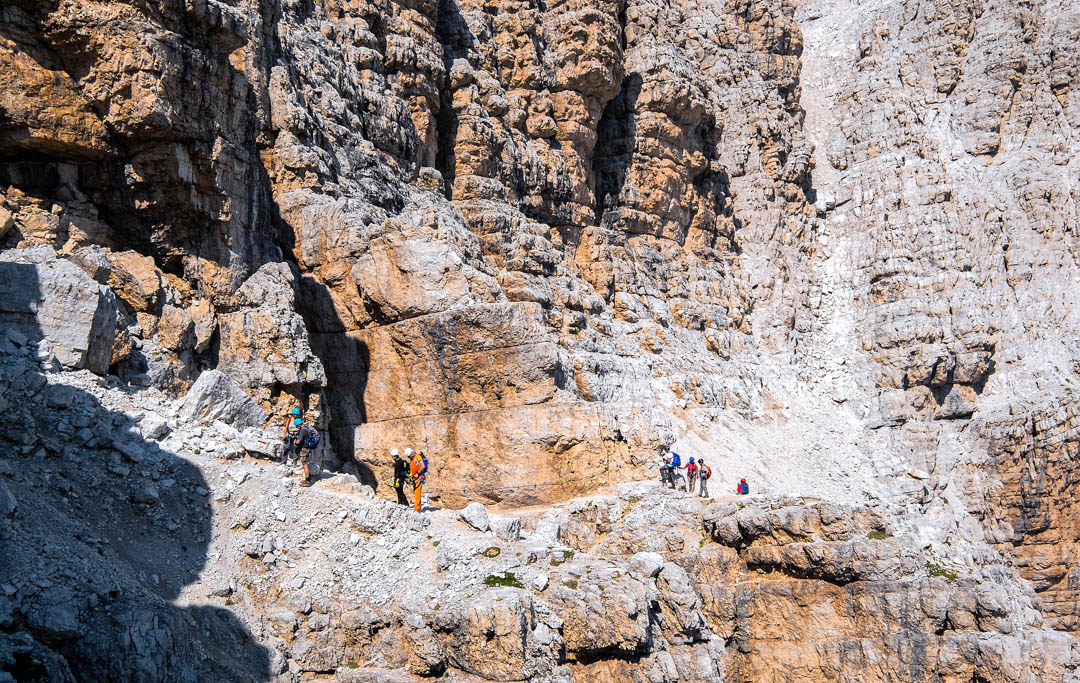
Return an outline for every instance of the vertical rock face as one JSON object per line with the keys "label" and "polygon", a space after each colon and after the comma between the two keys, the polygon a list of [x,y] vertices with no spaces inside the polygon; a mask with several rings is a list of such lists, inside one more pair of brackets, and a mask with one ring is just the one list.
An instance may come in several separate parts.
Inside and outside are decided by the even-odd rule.
{"label": "vertical rock face", "polygon": [[[829,499],[886,499],[901,507],[918,542],[939,549],[963,540],[991,543],[1033,583],[1049,626],[1076,632],[1080,601],[1071,554],[1080,540],[1074,507],[1077,276],[1080,8],[1065,0],[952,2],[947,0],[668,0],[183,0],[19,0],[0,6],[0,245],[4,270],[43,247],[59,255],[31,264],[45,296],[36,311],[39,332],[68,350],[60,362],[180,395],[208,370],[224,371],[269,416],[302,406],[367,483],[385,492],[391,447],[425,450],[431,462],[427,491],[438,504],[549,502],[648,473],[661,446],[708,458],[720,487],[745,474],[762,490]],[[593,646],[580,644],[582,672],[626,678],[620,663],[588,663],[619,643]],[[876,611],[918,592],[909,587],[856,598]],[[754,678],[778,663],[753,660],[765,637],[732,666]],[[923,626],[946,623],[933,605],[891,616]],[[748,546],[768,571],[807,571]],[[912,639],[885,668],[912,665],[921,646]],[[758,607],[799,598],[755,592]],[[840,587],[828,598],[834,610],[852,609]],[[663,678],[677,663],[655,660],[650,675]],[[953,530],[919,519],[962,519]],[[27,313],[0,301],[6,321]],[[498,618],[524,615],[523,603]],[[902,473],[923,470],[916,485]]]}
{"label": "vertical rock face", "polygon": [[811,325],[833,349],[839,332],[850,335],[869,361],[856,376],[877,388],[862,409],[875,428],[920,468],[932,473],[930,509],[959,498],[981,519],[988,538],[1013,559],[1042,595],[1048,624],[1075,632],[1077,596],[1067,557],[1080,535],[1072,510],[1069,455],[1075,447],[1070,406],[1075,367],[1076,185],[1076,92],[1066,77],[1077,69],[1076,51],[1062,47],[1076,38],[1080,16],[1070,3],[883,3],[866,12],[848,12],[846,2],[810,2],[798,10],[804,28],[803,93],[807,135],[815,139],[816,242],[825,257],[803,284],[815,299],[820,280],[828,285]]}
{"label": "vertical rock face", "polygon": [[59,260],[51,249],[41,248],[21,253],[0,254],[0,317],[7,331],[7,340],[19,342],[20,347],[30,343],[37,345],[45,353],[52,355],[65,367],[73,369],[88,369],[100,375],[107,370],[113,344],[116,300],[109,289],[93,281],[82,271],[70,262]]}
{"label": "vertical rock face", "polygon": [[[344,380],[329,388],[336,443],[384,478],[387,448],[405,443],[424,445],[440,455],[433,476],[451,505],[471,497],[522,502],[557,498],[631,472],[682,429],[659,404],[754,410],[761,398],[758,384],[722,361],[749,339],[751,302],[740,255],[745,241],[761,240],[763,277],[793,266],[807,219],[807,159],[797,96],[800,39],[791,8],[775,2],[752,9],[699,11],[697,5],[629,3],[484,6],[466,2],[398,7],[376,21],[370,7],[321,4],[280,31],[285,44],[309,44],[314,28],[365,45],[363,62],[325,60],[316,72],[274,72],[271,99],[297,115],[281,119],[270,171],[283,224],[301,271],[302,306],[329,377]],[[751,220],[735,211],[733,182],[754,187],[753,210],[768,213],[762,232],[736,236],[736,227]],[[406,139],[385,136],[380,120],[358,109],[371,96]],[[338,141],[339,124],[364,133]],[[316,40],[318,59],[333,47]],[[771,244],[773,230],[783,233],[782,244]]]}

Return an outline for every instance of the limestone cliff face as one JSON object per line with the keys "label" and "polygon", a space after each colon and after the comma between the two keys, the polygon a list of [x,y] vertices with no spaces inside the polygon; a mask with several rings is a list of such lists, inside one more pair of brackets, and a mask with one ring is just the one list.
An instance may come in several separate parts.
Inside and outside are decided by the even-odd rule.
{"label": "limestone cliff face", "polygon": [[[389,448],[411,445],[431,454],[430,494],[443,505],[551,502],[648,473],[661,445],[710,459],[721,483],[749,473],[759,490],[840,500],[889,499],[923,547],[990,542],[1032,582],[1050,626],[1075,632],[1080,602],[1071,552],[1080,541],[1074,506],[1077,263],[1080,9],[1066,0],[949,2],[945,0],[488,1],[384,0],[15,0],[0,7],[0,248],[49,246],[113,294],[118,309],[108,370],[128,383],[180,395],[207,368],[225,371],[271,415],[301,405],[328,431],[335,453],[369,484],[386,484]],[[951,530],[926,519],[965,520]],[[913,467],[927,474],[917,483],[902,474]],[[760,672],[748,659],[737,670]]]}
{"label": "limestone cliff face", "polygon": [[803,84],[807,134],[816,140],[814,182],[820,216],[816,240],[829,255],[809,277],[827,285],[832,304],[820,307],[815,324],[834,349],[837,331],[848,335],[868,362],[856,378],[877,387],[861,409],[869,423],[917,466],[932,473],[930,510],[957,499],[983,521],[988,539],[1012,557],[1041,594],[1048,621],[1057,628],[1076,631],[1077,595],[1068,556],[1080,534],[1073,518],[1070,453],[1075,450],[1071,386],[1075,381],[1076,169],[1078,95],[1072,77],[1079,65],[1076,51],[1065,47],[1077,36],[1077,10],[1071,3],[897,3],[880,3],[867,12],[834,15],[843,3],[810,3],[799,10],[806,38]]}
{"label": "limestone cliff face", "polygon": [[[321,370],[295,325],[269,331],[239,288],[259,266],[279,259],[294,264],[291,288],[327,377],[328,420],[338,452],[361,463],[372,480],[386,472],[386,448],[408,442],[439,454],[432,490],[454,504],[472,497],[523,502],[564,497],[632,471],[688,427],[666,407],[753,410],[761,405],[760,381],[728,358],[752,340],[752,278],[784,276],[805,252],[809,160],[798,96],[800,36],[790,4],[772,3],[698,11],[697,5],[561,3],[549,6],[412,3],[110,3],[65,3],[12,5],[4,10],[8,70],[4,122],[10,246],[47,243],[70,255],[105,246],[112,280],[126,306],[113,363],[125,376],[180,391],[205,367],[237,368],[247,389],[280,408],[324,388]],[[753,242],[769,265],[750,278],[739,255]],[[256,356],[283,370],[261,375],[248,367]],[[741,213],[734,204],[739,185],[754,189]]]}

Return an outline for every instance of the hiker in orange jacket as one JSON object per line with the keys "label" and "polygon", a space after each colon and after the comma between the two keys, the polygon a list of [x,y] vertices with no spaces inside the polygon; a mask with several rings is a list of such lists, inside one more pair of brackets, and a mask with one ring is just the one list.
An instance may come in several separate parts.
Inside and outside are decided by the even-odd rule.
{"label": "hiker in orange jacket", "polygon": [[413,481],[415,498],[414,511],[421,512],[422,489],[426,479],[426,473],[428,469],[428,463],[423,452],[414,453],[411,448],[406,448],[405,455],[409,459],[411,476]]}

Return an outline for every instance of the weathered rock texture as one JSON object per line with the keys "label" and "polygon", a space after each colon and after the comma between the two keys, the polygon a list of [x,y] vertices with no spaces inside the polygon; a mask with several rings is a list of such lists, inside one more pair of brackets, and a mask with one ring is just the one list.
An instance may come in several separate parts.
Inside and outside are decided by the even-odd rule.
{"label": "weathered rock texture", "polygon": [[[904,542],[793,549],[799,538],[732,537],[697,572],[711,586],[726,586],[745,569],[816,581],[813,590],[755,581],[744,605],[786,604],[793,621],[768,628],[748,610],[737,627],[698,609],[728,650],[724,669],[706,674],[687,642],[706,643],[700,623],[665,624],[664,648],[649,643],[655,610],[695,614],[677,571],[659,573],[674,591],[654,608],[650,589],[620,577],[632,620],[600,633],[591,620],[617,610],[596,592],[561,596],[550,613],[516,593],[479,612],[409,624],[413,672],[451,669],[484,678],[560,677],[565,670],[596,678],[707,678],[728,671],[753,679],[930,676],[1016,680],[1061,676],[1045,639],[1028,607],[1040,606],[1050,627],[1076,632],[1080,615],[1076,489],[1077,279],[1080,7],[1066,0],[799,0],[490,0],[121,0],[16,0],[0,6],[0,237],[4,324],[14,329],[0,351],[116,377],[133,391],[181,396],[210,370],[230,376],[230,405],[246,404],[227,455],[276,452],[265,442],[284,412],[297,406],[329,436],[328,466],[347,462],[369,489],[387,495],[391,447],[423,449],[432,461],[426,492],[439,505],[546,503],[647,474],[663,445],[709,460],[719,489],[748,474],[755,491],[849,502],[887,501]],[[929,548],[959,565],[996,568],[980,578],[1021,594],[1010,561],[1037,593],[1022,606],[944,607],[921,600],[928,582],[905,557]],[[550,542],[582,535],[601,545],[608,528],[576,526],[555,510],[533,532]],[[804,630],[829,605],[831,635],[814,646],[783,652],[774,643]],[[472,635],[483,630],[532,655],[481,664]],[[5,629],[3,646],[61,678],[63,663]],[[937,584],[944,605],[979,603],[965,585]],[[38,458],[34,431],[14,425],[8,439]],[[131,493],[135,505],[152,505],[169,495],[152,484]],[[863,628],[896,645],[886,653],[854,638]],[[61,624],[35,632],[74,643],[81,635]],[[853,554],[821,574],[817,551]],[[42,383],[26,372],[13,384],[35,396]],[[227,417],[204,400],[190,417]],[[365,621],[373,643],[383,627]]]}
{"label": "weathered rock texture", "polygon": [[[87,372],[43,372],[31,352],[0,355],[0,386],[16,407],[0,434],[0,549],[5,575],[0,587],[0,671],[19,679],[78,680],[119,678],[245,680],[357,680],[576,681],[871,680],[1030,682],[1077,680],[1080,648],[1071,636],[1044,628],[1032,591],[989,545],[957,531],[965,513],[920,515],[893,503],[849,506],[781,497],[710,501],[645,482],[617,485],[612,492],[517,516],[491,516],[476,502],[465,511],[429,510],[424,514],[379,498],[350,475],[327,476],[305,490],[273,463],[235,459],[234,448],[248,438],[220,421],[208,428],[184,419],[178,404],[149,389],[137,393]],[[948,533],[944,552],[925,545],[906,525]],[[161,414],[174,429],[158,441],[140,435]],[[490,528],[493,523],[517,528],[512,537]]]}
{"label": "weathered rock texture", "polygon": [[1076,380],[1075,256],[1078,95],[1074,83],[1079,57],[1068,45],[1077,37],[1079,15],[1073,3],[883,3],[853,12],[854,4],[820,2],[800,7],[805,39],[802,98],[808,135],[815,139],[816,242],[826,257],[803,277],[806,294],[822,303],[809,327],[822,333],[814,355],[825,368],[854,357],[834,354],[839,336],[847,334],[870,359],[853,378],[878,388],[862,409],[870,422],[918,467],[935,475],[935,495],[959,500],[981,518],[990,539],[1011,556],[1041,594],[1049,624],[1075,632],[1078,603],[1069,555],[1080,535],[1073,508],[1069,458],[1076,446],[1071,386]]}

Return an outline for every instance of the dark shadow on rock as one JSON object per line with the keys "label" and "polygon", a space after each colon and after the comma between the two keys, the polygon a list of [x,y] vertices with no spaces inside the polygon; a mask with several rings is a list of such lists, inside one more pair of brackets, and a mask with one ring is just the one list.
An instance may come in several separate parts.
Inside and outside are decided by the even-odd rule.
{"label": "dark shadow on rock", "polygon": [[617,209],[620,197],[632,159],[635,140],[634,110],[643,82],[641,74],[631,73],[626,75],[618,93],[605,107],[597,126],[597,139],[592,160],[592,171],[595,184],[596,216],[602,216],[604,212]]}
{"label": "dark shadow on rock", "polygon": [[[229,610],[211,605],[183,607],[171,603],[203,572],[212,535],[210,489],[199,468],[141,435],[137,416],[108,408],[92,393],[60,382],[62,375],[43,371],[43,363],[54,368],[37,319],[42,300],[36,267],[29,264],[0,262],[0,409],[6,416],[0,427],[0,486],[14,497],[14,509],[0,518],[0,670],[19,680],[202,680],[261,681],[270,679],[270,651],[256,642],[243,623]],[[115,379],[82,372],[79,382],[117,386]]]}
{"label": "dark shadow on rock", "polygon": [[444,49],[444,62],[447,82],[440,84],[441,101],[437,122],[437,146],[435,163],[444,180],[445,195],[446,199],[452,199],[452,189],[455,178],[456,154],[456,143],[459,120],[457,112],[453,105],[453,92],[450,82],[450,72],[455,60],[468,57],[475,47],[472,33],[464,16],[462,15],[458,0],[440,0],[436,30],[436,36]]}
{"label": "dark shadow on rock", "polygon": [[322,360],[327,380],[325,391],[329,413],[329,434],[332,447],[339,458],[355,467],[361,482],[377,490],[378,482],[370,467],[355,460],[355,427],[368,422],[365,396],[371,360],[367,343],[351,335],[338,313],[330,289],[310,274],[302,274],[299,280],[301,295],[298,300],[298,307],[308,329],[312,351]]}

